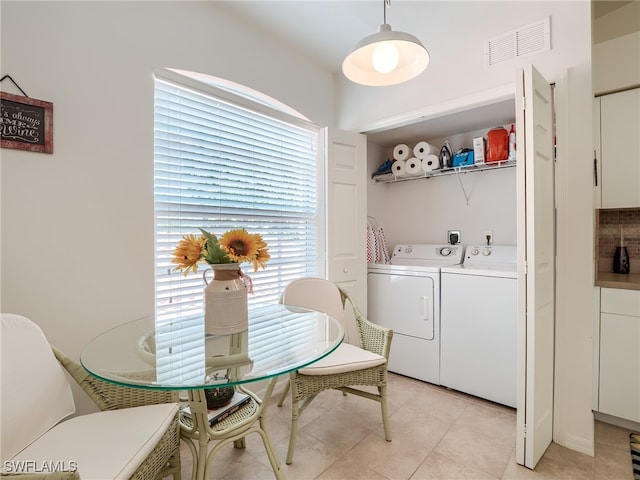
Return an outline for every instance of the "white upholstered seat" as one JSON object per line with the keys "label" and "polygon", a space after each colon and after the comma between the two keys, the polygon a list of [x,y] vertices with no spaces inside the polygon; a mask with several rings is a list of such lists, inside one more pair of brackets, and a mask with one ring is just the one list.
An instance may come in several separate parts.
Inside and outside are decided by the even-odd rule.
{"label": "white upholstered seat", "polygon": [[368,351],[347,343],[342,343],[336,350],[326,357],[305,368],[299,370],[299,373],[305,375],[328,375],[349,372],[374,367],[385,364],[387,360],[384,356]]}

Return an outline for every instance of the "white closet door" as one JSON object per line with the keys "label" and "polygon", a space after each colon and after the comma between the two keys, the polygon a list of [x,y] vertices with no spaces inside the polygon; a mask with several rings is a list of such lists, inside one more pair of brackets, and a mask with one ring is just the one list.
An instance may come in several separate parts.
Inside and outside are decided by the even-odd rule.
{"label": "white closet door", "polygon": [[341,285],[353,295],[360,309],[366,314],[367,296],[366,227],[366,136],[349,132],[326,129],[328,169],[327,173],[327,278]]}
{"label": "white closet door", "polygon": [[522,80],[517,82],[516,95],[518,154],[518,315],[519,322],[518,361],[519,372],[518,383],[516,458],[518,463],[533,469],[552,440],[553,413],[555,296],[555,202],[553,145],[554,139],[552,86],[531,65],[521,73]]}

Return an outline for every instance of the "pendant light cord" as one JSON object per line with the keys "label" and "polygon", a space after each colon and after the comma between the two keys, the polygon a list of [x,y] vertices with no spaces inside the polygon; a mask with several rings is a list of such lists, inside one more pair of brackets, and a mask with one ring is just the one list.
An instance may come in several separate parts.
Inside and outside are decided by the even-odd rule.
{"label": "pendant light cord", "polygon": [[387,23],[386,18],[387,9],[390,7],[390,0],[383,0],[383,23],[385,24]]}

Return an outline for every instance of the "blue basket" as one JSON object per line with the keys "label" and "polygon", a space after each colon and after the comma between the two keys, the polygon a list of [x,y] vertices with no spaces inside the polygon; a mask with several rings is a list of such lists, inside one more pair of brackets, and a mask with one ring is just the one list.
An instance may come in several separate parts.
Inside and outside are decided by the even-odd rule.
{"label": "blue basket", "polygon": [[472,149],[467,151],[460,152],[454,154],[452,164],[453,167],[460,167],[472,165],[474,164],[474,153]]}

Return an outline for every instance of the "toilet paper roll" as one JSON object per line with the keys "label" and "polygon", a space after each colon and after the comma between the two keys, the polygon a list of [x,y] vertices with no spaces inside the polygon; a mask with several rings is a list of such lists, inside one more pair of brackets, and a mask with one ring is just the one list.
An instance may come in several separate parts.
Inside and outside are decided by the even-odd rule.
{"label": "toilet paper roll", "polygon": [[436,155],[428,155],[422,160],[421,167],[423,172],[429,172],[435,170],[439,168],[439,157]]}
{"label": "toilet paper roll", "polygon": [[423,159],[427,157],[427,155],[433,154],[437,154],[437,150],[435,146],[430,144],[425,141],[419,141],[415,146],[413,150],[414,156],[419,159]]}
{"label": "toilet paper roll", "polygon": [[393,158],[396,160],[405,160],[409,157],[411,150],[406,144],[399,144],[394,147],[393,152]]}
{"label": "toilet paper roll", "polygon": [[406,170],[405,161],[401,160],[397,160],[393,163],[392,167],[392,171],[395,177],[407,176],[406,175]]}
{"label": "toilet paper roll", "polygon": [[423,173],[422,168],[422,161],[415,157],[411,157],[405,161],[405,168],[407,175],[419,175]]}

